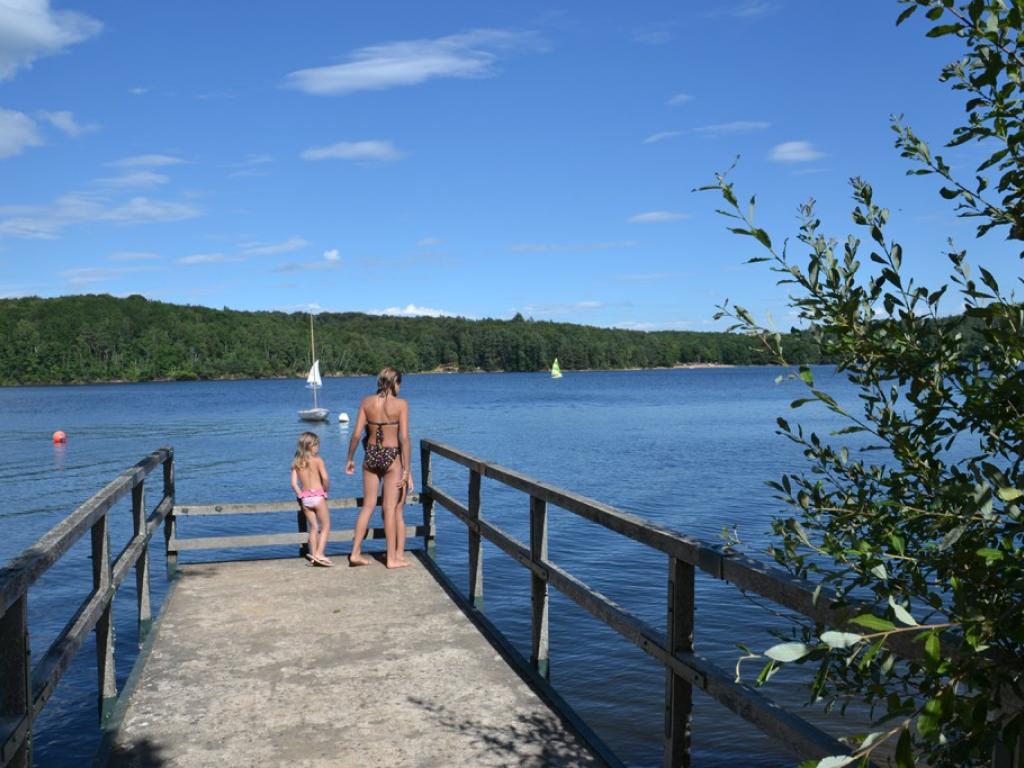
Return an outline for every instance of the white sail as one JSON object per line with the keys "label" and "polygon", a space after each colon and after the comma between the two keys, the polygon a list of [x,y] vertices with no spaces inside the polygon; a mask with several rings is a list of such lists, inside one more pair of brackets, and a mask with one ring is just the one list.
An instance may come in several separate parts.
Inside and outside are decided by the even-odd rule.
{"label": "white sail", "polygon": [[317,388],[322,386],[322,381],[319,368],[319,362],[317,359],[313,364],[307,377],[307,384],[311,387]]}

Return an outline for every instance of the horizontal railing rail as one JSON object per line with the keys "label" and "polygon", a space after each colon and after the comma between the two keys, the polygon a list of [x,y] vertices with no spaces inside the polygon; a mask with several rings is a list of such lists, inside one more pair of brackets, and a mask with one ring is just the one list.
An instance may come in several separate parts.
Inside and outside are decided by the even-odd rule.
{"label": "horizontal railing rail", "polygon": [[[531,666],[546,678],[548,670],[548,587],[554,588],[657,660],[666,670],[664,766],[689,766],[693,691],[694,685],[804,759],[849,753],[848,747],[802,718],[792,714],[695,652],[693,647],[695,571],[702,570],[747,592],[754,593],[824,624],[842,626],[862,609],[848,605],[833,605],[832,595],[775,568],[590,499],[533,479],[522,474],[437,442],[421,440],[421,496],[425,520],[431,520],[436,502],[468,527],[469,569],[468,602],[478,610],[483,610],[483,540],[489,541],[531,572]],[[556,506],[667,555],[669,563],[667,625],[665,632],[653,627],[547,558],[547,505]],[[482,516],[481,479],[487,477],[530,496],[530,543],[521,542]],[[432,483],[431,457],[437,455],[469,469],[468,504],[463,504]],[[908,656],[919,656],[919,648],[907,647]]]}
{"label": "horizontal railing rail", "polygon": [[[300,556],[307,542],[306,517],[295,499],[280,502],[186,505],[176,505],[168,517],[167,558],[171,570],[177,567],[179,553],[186,551],[277,546],[300,544]],[[180,519],[189,518],[263,514],[280,514],[291,513],[296,516],[297,532],[262,533],[227,536],[185,537],[180,534],[178,523]],[[356,509],[363,505],[363,496],[327,500],[328,510]],[[435,531],[428,523],[421,525],[406,525],[406,537],[422,537],[426,540],[432,540]],[[332,527],[328,537],[329,542],[351,542],[355,535],[354,529],[336,529]],[[365,539],[384,539],[384,528],[370,528],[367,532]],[[406,504],[420,504],[420,496],[414,493],[408,496]],[[379,496],[375,504],[382,505]]]}
{"label": "horizontal railing rail", "polygon": [[[113,599],[119,587],[134,568],[136,579],[139,643],[143,642],[153,622],[150,588],[149,544],[154,533],[168,518],[174,506],[174,479],[173,448],[165,447],[154,452],[118,476],[35,543],[0,569],[0,766],[30,767],[32,726],[91,631],[96,631],[99,718],[102,725],[109,717],[117,697],[113,634]],[[30,655],[28,612],[28,590],[86,534],[90,532],[93,589],[33,668]],[[111,558],[109,510],[130,493],[132,504],[133,537],[115,560]],[[153,510],[146,514],[145,479],[158,466],[163,466],[163,494]]]}

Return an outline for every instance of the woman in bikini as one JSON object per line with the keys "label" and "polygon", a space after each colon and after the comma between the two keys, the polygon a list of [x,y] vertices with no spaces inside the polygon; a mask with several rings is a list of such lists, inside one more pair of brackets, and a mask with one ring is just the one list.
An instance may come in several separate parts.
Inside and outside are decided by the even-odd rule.
{"label": "woman in bikini", "polygon": [[403,511],[406,494],[413,490],[408,429],[408,403],[398,397],[402,378],[401,373],[387,366],[378,374],[376,394],[365,397],[361,403],[348,451],[346,474],[351,475],[355,472],[354,456],[359,438],[362,433],[365,453],[363,467],[364,501],[355,525],[352,553],[348,556],[350,566],[368,565],[369,561],[361,553],[361,547],[380,490],[387,550],[386,563],[387,568],[400,568],[409,565],[404,556],[405,530]]}

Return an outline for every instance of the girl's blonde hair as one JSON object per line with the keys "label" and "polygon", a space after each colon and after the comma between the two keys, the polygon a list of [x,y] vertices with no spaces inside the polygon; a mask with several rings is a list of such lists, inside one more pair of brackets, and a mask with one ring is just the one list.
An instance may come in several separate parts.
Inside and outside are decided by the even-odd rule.
{"label": "girl's blonde hair", "polygon": [[391,367],[384,367],[377,376],[377,395],[388,395],[397,396],[397,385],[400,385],[402,381],[402,373]]}
{"label": "girl's blonde hair", "polygon": [[295,454],[292,465],[292,469],[305,469],[308,465],[313,447],[319,445],[320,440],[318,435],[308,431],[302,433],[298,439]]}

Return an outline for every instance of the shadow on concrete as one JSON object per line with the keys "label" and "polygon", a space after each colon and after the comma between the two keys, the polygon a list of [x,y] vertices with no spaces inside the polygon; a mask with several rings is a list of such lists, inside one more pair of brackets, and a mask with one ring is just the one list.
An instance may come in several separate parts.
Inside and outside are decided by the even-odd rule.
{"label": "shadow on concrete", "polygon": [[480,765],[508,765],[536,767],[566,768],[578,766],[599,766],[604,764],[588,752],[585,747],[562,726],[557,717],[534,714],[518,716],[512,725],[495,726],[456,715],[441,704],[410,696],[407,701],[428,712],[440,727],[468,739],[473,746],[475,758]]}
{"label": "shadow on concrete", "polygon": [[105,762],[95,764],[111,768],[161,768],[169,763],[169,758],[164,756],[162,747],[148,739],[143,739],[130,745],[113,745]]}

